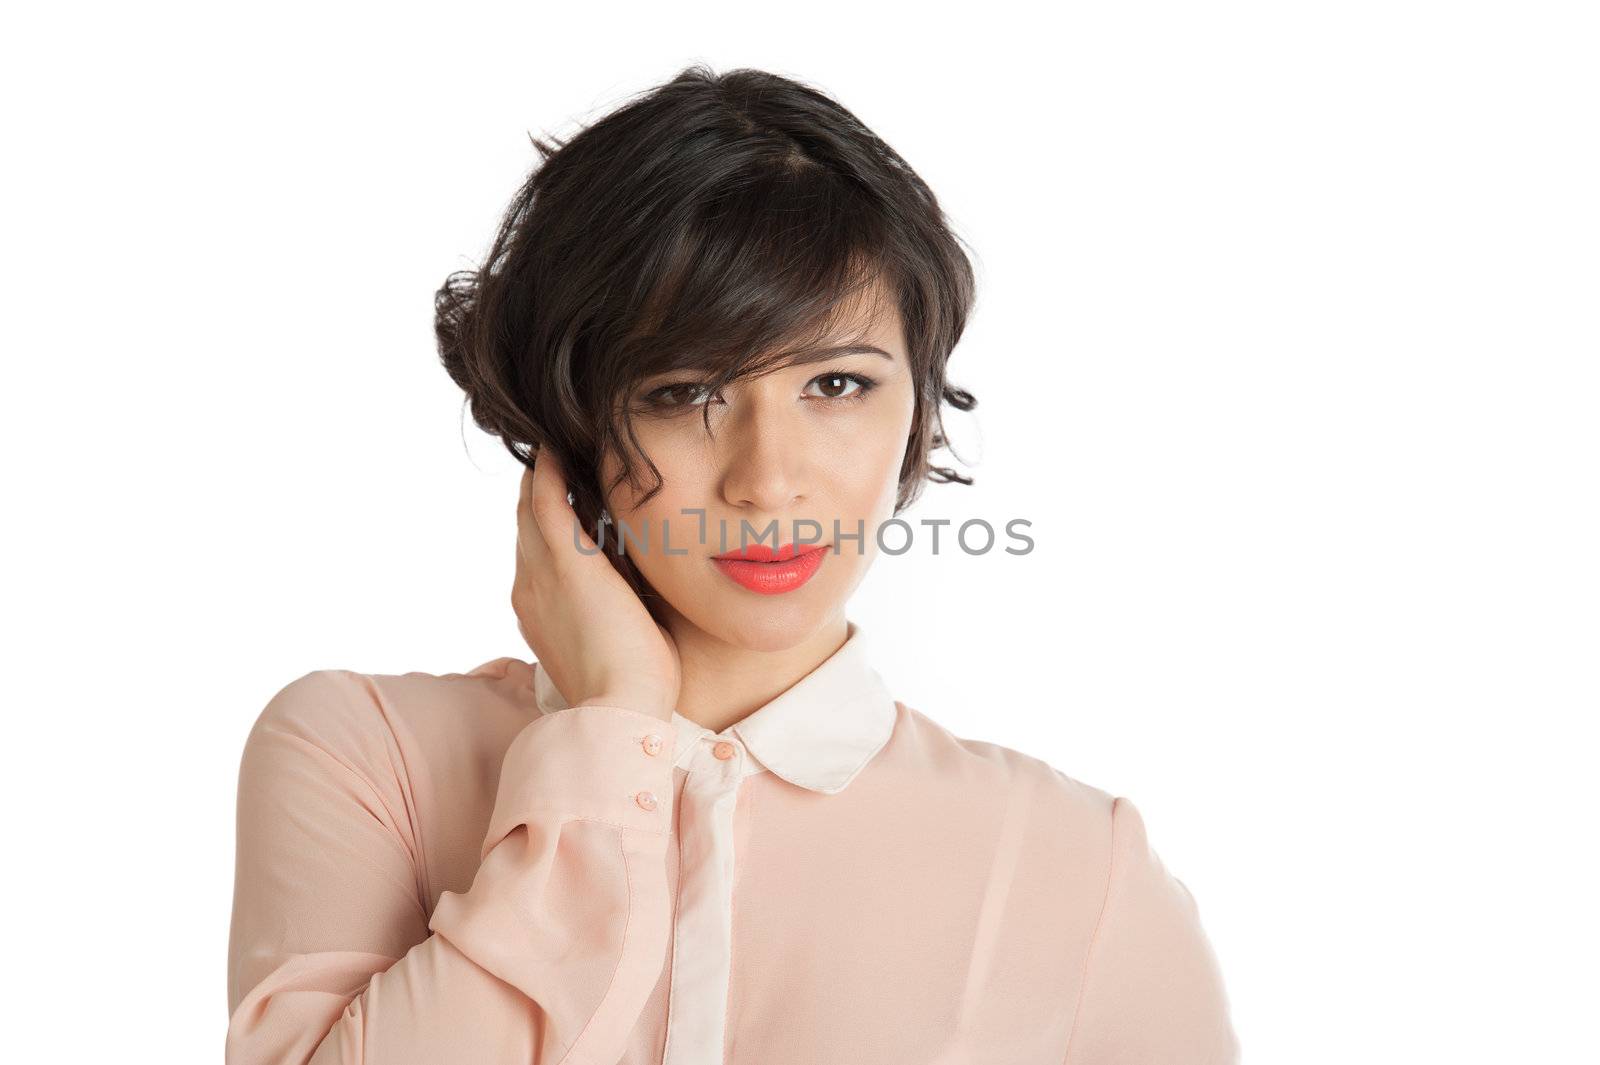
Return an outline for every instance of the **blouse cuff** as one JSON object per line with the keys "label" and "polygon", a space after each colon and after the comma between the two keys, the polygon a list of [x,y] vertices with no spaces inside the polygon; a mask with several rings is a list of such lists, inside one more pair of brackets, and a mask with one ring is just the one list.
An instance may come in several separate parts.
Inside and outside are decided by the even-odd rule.
{"label": "blouse cuff", "polygon": [[617,706],[583,705],[557,710],[531,722],[516,736],[504,755],[496,802],[482,850],[482,858],[520,824],[540,821],[593,820],[648,834],[668,835],[672,823],[676,732],[669,723],[645,712]]}

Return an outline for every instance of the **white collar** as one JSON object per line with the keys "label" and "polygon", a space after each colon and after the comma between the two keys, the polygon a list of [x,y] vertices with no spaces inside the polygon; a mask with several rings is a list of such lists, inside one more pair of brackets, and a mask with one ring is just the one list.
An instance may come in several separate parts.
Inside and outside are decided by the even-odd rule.
{"label": "white collar", "polygon": [[[897,703],[872,664],[867,640],[854,621],[847,621],[847,639],[835,653],[781,694],[724,731],[717,734],[673,711],[672,720],[677,733],[677,764],[686,765],[700,743],[736,735],[753,758],[747,773],[766,768],[792,784],[814,791],[831,794],[843,790],[888,741],[897,720]],[[539,710],[547,714],[570,707],[544,671],[534,662],[534,693]]]}

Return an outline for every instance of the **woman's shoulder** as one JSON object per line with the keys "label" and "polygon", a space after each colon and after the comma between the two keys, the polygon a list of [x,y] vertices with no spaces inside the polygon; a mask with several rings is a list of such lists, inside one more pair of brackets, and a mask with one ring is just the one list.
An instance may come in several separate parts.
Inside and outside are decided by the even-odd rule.
{"label": "woman's shoulder", "polygon": [[1225,984],[1194,893],[1158,854],[1141,811],[1127,796],[1084,782],[1043,758],[997,743],[963,737],[901,703],[898,767],[909,779],[891,781],[897,794],[914,784],[941,825],[961,827],[949,836],[967,844],[940,852],[946,866],[989,872],[1003,857],[1010,876],[1006,906],[1028,937],[1016,947],[1019,956],[1041,948],[1069,959],[1076,973],[1068,1062],[1113,1060],[1238,1062],[1240,1056]]}
{"label": "woman's shoulder", "polygon": [[537,711],[531,692],[531,665],[512,658],[496,658],[464,671],[387,673],[331,668],[311,670],[282,685],[259,711],[239,757],[238,804],[241,832],[259,833],[280,822],[309,826],[328,839],[363,839],[378,825],[384,841],[373,846],[399,846],[418,869],[419,887],[431,905],[443,890],[466,890],[477,864],[506,748]]}
{"label": "woman's shoulder", "polygon": [[935,770],[931,783],[955,788],[944,808],[978,809],[998,833],[1012,832],[1019,844],[1016,850],[1044,882],[1059,885],[1052,898],[1068,920],[1101,922],[1109,907],[1116,910],[1118,927],[1130,923],[1161,939],[1161,950],[1170,949],[1201,968],[1213,963],[1200,928],[1197,904],[1186,884],[1169,870],[1150,839],[1143,813],[1128,796],[1087,783],[1046,760],[1002,744],[958,736],[925,715],[901,704],[906,746],[918,762]]}
{"label": "woman's shoulder", "polygon": [[298,676],[278,688],[258,713],[247,740],[247,748],[265,734],[287,734],[331,753],[353,758],[384,758],[411,753],[426,757],[442,749],[469,749],[508,740],[537,713],[532,694],[532,665],[508,656],[495,658],[463,671],[437,673],[417,670],[399,673],[369,672],[340,668],[319,668]]}
{"label": "woman's shoulder", "polygon": [[1071,831],[1080,840],[1088,836],[1102,836],[1108,848],[1114,813],[1128,800],[1067,773],[1046,759],[1000,743],[957,735],[937,720],[900,701],[900,726],[895,744],[909,762],[929,770],[935,779],[972,795],[1012,795],[1037,807],[1042,804],[1050,821]]}

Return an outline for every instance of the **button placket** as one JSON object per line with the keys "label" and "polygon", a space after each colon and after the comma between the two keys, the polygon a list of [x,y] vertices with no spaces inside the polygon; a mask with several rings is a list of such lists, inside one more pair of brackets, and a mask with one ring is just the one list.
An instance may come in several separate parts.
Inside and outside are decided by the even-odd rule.
{"label": "button placket", "polygon": [[726,1038],[728,992],[731,967],[731,911],[736,858],[734,851],[734,823],[746,753],[738,741],[718,739],[714,733],[701,732],[686,766],[689,772],[678,800],[680,877],[670,971],[669,1014],[662,1065],[693,1065],[718,1058]]}
{"label": "button placket", "polygon": [[[658,733],[650,733],[640,739],[641,748],[644,754],[651,757],[659,755],[665,747],[664,737]],[[637,805],[647,811],[653,811],[659,806],[659,800],[653,791],[647,789],[637,792],[634,798]]]}

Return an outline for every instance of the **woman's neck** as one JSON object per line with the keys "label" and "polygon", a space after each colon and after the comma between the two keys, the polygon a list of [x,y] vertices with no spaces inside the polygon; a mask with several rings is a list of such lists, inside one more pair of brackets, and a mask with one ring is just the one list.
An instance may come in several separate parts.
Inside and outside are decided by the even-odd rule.
{"label": "woman's neck", "polygon": [[714,732],[720,732],[760,709],[827,660],[845,643],[849,626],[841,611],[796,645],[778,650],[759,650],[732,643],[708,633],[680,616],[672,619],[668,626],[679,651],[681,674],[677,713]]}

